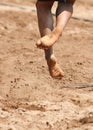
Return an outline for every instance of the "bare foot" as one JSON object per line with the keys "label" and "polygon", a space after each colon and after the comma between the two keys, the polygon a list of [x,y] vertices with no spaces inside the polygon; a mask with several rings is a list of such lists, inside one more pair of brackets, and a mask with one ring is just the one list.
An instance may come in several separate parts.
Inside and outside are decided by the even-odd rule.
{"label": "bare foot", "polygon": [[52,55],[50,59],[47,59],[47,63],[49,68],[50,75],[54,78],[56,78],[60,79],[64,76],[64,72],[62,71],[60,67],[57,63],[56,58]]}
{"label": "bare foot", "polygon": [[59,30],[54,30],[52,33],[44,36],[40,39],[38,40],[36,44],[38,48],[44,49],[48,49],[49,48],[56,42],[60,35],[60,34]]}

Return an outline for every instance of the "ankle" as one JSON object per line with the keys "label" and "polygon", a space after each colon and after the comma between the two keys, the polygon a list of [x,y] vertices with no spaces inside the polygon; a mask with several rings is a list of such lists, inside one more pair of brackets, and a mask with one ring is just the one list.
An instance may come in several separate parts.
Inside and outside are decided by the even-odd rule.
{"label": "ankle", "polygon": [[53,31],[54,34],[58,37],[62,34],[62,30],[61,27],[56,27]]}

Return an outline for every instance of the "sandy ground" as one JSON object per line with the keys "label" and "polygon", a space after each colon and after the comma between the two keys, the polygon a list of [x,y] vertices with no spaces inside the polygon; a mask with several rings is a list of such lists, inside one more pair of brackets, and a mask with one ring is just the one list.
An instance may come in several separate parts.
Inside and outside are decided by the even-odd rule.
{"label": "sandy ground", "polygon": [[[36,48],[35,44],[38,38],[40,37],[37,24],[37,20],[34,3],[30,0],[26,1],[18,0],[1,0],[0,3],[0,130],[93,130],[93,11],[93,0],[86,0],[85,3],[81,0],[77,1],[74,7],[75,13],[74,11],[73,17],[70,21],[63,34],[58,41],[54,46],[55,54],[62,69],[64,70],[65,74],[64,78],[60,80],[54,79],[50,77],[44,56],[43,51]],[[7,2],[10,6],[6,6],[5,3]],[[18,7],[14,5],[10,5],[11,4],[18,4]],[[23,7],[19,7],[20,4]],[[31,8],[30,10],[29,5]]]}

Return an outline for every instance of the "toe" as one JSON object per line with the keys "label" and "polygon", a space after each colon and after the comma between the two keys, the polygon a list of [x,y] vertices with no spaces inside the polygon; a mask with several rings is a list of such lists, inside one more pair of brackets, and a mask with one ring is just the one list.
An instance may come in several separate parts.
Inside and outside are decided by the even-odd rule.
{"label": "toe", "polygon": [[41,40],[38,40],[36,44],[36,45],[38,48],[41,44]]}

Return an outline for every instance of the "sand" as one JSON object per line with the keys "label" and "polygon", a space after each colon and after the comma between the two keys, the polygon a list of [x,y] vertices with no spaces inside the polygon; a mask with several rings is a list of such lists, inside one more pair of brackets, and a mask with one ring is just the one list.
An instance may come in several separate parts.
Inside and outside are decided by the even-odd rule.
{"label": "sand", "polygon": [[[65,73],[65,76],[61,80],[57,79],[52,79],[49,74],[46,62],[44,56],[43,50],[37,49],[35,45],[36,41],[40,37],[38,27],[36,14],[34,2],[30,0],[26,1],[18,0],[1,0],[0,3],[0,130],[93,130],[93,11],[92,13],[93,5],[93,0],[86,0],[86,2],[79,0],[76,3],[74,7],[74,14],[63,33],[62,37],[58,41],[54,46],[55,54],[61,67]],[[55,9],[54,5],[53,12]]]}

